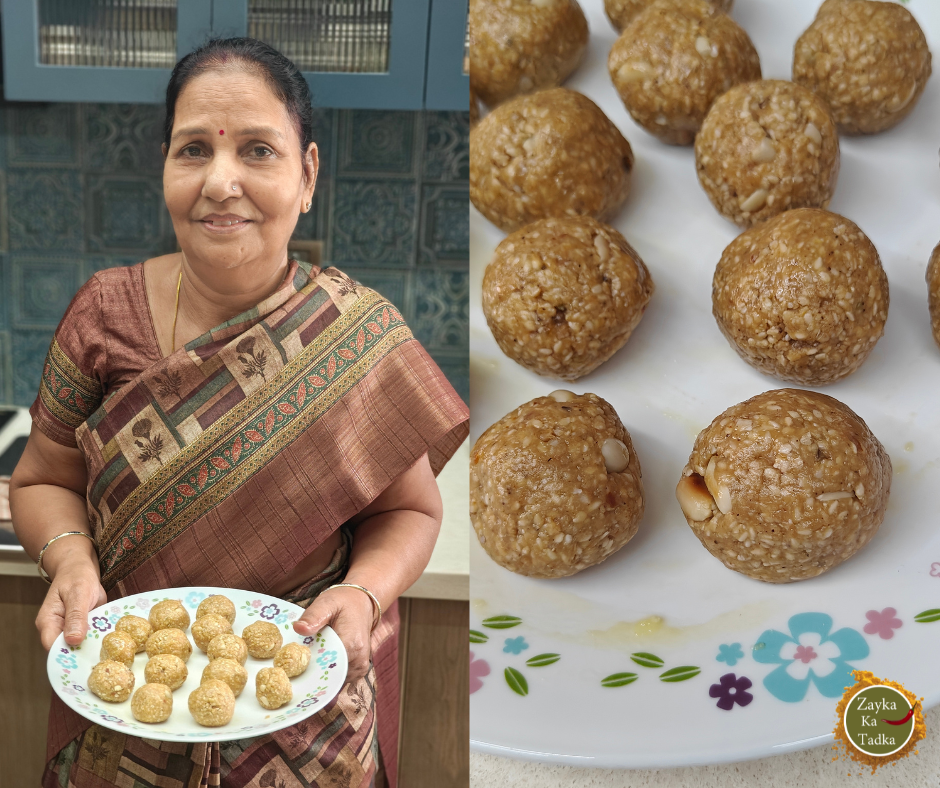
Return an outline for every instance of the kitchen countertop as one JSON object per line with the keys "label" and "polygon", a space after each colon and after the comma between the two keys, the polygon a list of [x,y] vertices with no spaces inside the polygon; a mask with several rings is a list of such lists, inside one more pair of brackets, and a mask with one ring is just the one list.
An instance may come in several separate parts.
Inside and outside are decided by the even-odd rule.
{"label": "kitchen countertop", "polygon": [[936,788],[940,783],[940,706],[926,711],[926,738],[919,743],[917,754],[879,768],[873,776],[867,768],[850,760],[833,762],[832,758],[842,756],[827,745],[808,750],[750,761],[719,765],[655,770],[613,770],[544,765],[492,756],[474,752],[470,752],[470,785],[481,788],[485,786],[556,788],[692,788],[752,788],[757,785],[775,788],[836,788],[847,787],[886,788],[891,785],[909,788]]}
{"label": "kitchen countertop", "polygon": [[[466,440],[437,478],[444,505],[444,516],[439,537],[430,561],[422,576],[402,595],[406,597],[464,601],[469,600],[469,497],[467,480],[469,471],[469,441]],[[0,576],[36,576],[35,564],[18,545],[0,544]],[[18,436],[28,434],[31,422],[28,412],[24,409],[0,431],[0,453]]]}

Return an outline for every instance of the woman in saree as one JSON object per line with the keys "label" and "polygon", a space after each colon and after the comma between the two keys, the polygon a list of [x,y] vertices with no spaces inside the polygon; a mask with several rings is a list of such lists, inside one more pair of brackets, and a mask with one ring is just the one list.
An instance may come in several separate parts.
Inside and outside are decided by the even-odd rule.
{"label": "woman in saree", "polygon": [[275,50],[250,38],[212,41],[178,62],[167,89],[163,188],[181,252],[98,273],[76,294],[55,334],[44,368],[29,441],[11,482],[11,504],[17,537],[52,583],[35,623],[47,650],[61,632],[70,646],[83,642],[91,608],[128,595],[183,586],[224,586],[271,594],[307,608],[293,628],[305,637],[332,625],[349,653],[348,683],[329,705],[306,720],[270,735],[220,744],[161,743],[102,728],[70,710],[53,694],[43,787],[160,786],[371,786],[382,763],[386,782],[395,785],[398,716],[396,598],[421,575],[433,550],[442,514],[435,476],[467,435],[467,408],[409,331],[396,307],[333,268],[319,269],[290,259],[286,248],[300,213],[310,210],[318,168],[308,87],[295,66]]}

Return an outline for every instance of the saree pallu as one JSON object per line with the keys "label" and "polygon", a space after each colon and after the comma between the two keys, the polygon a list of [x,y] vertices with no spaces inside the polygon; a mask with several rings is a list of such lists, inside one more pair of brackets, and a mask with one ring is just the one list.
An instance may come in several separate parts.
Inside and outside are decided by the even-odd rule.
{"label": "saree pallu", "polygon": [[[301,560],[374,499],[426,452],[435,476],[467,436],[468,409],[411,334],[394,305],[332,268],[320,270],[292,261],[285,281],[271,297],[150,366],[102,402],[101,382],[83,372],[53,339],[34,411],[44,409],[61,424],[70,425],[88,466],[87,512],[98,547],[103,585],[111,600],[136,593],[188,585],[221,586],[266,591],[277,586]],[[398,715],[396,610],[391,610],[373,635],[378,741],[390,784],[395,785]],[[53,697],[47,752],[49,762],[92,724]],[[288,730],[312,747],[328,726],[313,724],[325,711]]]}

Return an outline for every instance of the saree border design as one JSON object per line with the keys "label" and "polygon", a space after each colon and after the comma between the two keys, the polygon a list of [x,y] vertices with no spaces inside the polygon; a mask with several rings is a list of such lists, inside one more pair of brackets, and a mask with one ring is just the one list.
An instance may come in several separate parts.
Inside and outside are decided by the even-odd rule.
{"label": "saree border design", "polygon": [[83,374],[62,350],[54,336],[51,344],[41,378],[40,391],[42,402],[53,415],[64,423],[74,428],[85,422],[95,409],[93,404],[100,401],[102,394],[102,387],[98,381]]}
{"label": "saree border design", "polygon": [[[341,315],[281,370],[280,375],[217,421],[142,484],[117,508],[104,532],[112,532],[101,542],[101,563],[103,578],[110,584],[117,583],[196,520],[234,492],[278,452],[292,442],[356,384],[391,350],[414,337],[397,310],[377,293],[366,294]],[[125,521],[125,526],[111,528],[111,523]]]}

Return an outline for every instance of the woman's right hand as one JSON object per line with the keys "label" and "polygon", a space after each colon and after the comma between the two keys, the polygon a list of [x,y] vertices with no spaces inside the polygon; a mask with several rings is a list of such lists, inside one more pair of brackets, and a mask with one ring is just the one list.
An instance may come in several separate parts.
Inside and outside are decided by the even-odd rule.
{"label": "woman's right hand", "polygon": [[39,631],[43,647],[48,651],[60,633],[65,632],[65,641],[68,645],[77,646],[83,641],[88,629],[87,617],[89,612],[107,601],[107,595],[101,584],[97,564],[81,554],[68,561],[61,561],[53,577],[52,583],[36,619],[36,626]]}

